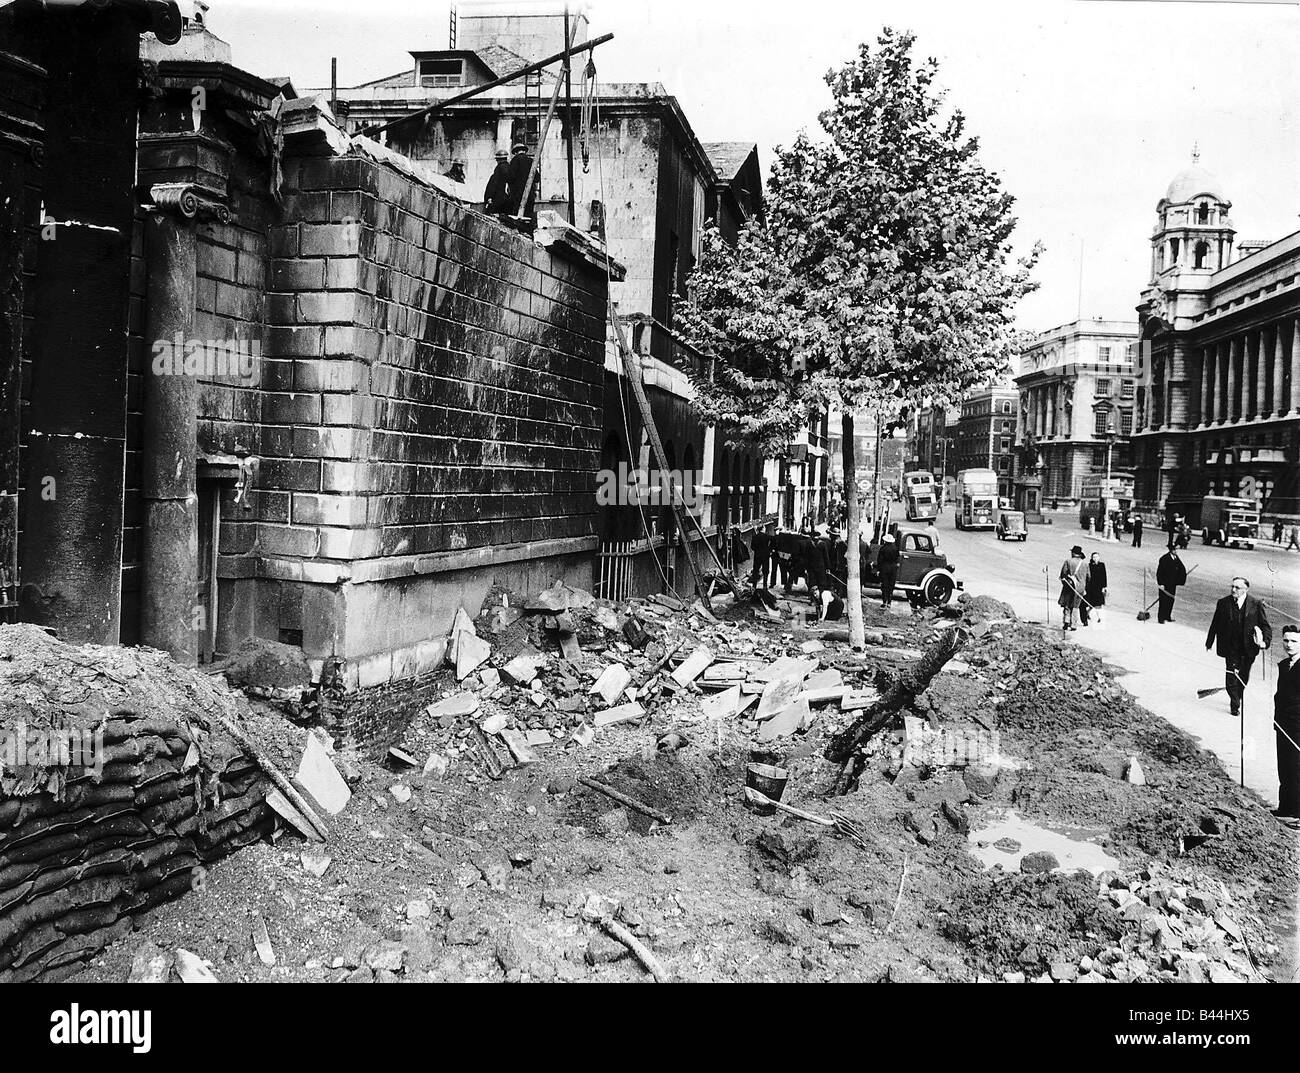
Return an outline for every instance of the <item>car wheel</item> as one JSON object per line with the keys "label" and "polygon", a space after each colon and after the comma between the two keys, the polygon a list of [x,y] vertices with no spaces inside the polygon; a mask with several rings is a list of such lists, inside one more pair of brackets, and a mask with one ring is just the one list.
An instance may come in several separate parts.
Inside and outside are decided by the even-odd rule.
{"label": "car wheel", "polygon": [[955,590],[955,585],[951,578],[943,575],[935,575],[926,582],[924,588],[924,595],[927,602],[933,606],[942,606],[949,603]]}

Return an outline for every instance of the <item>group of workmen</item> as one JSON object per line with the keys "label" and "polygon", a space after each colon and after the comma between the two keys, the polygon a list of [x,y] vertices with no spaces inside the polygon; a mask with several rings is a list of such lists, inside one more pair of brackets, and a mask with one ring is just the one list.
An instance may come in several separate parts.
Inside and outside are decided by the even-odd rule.
{"label": "group of workmen", "polygon": [[486,213],[503,217],[532,218],[536,199],[536,192],[540,184],[540,170],[531,185],[524,210],[520,212],[520,206],[523,201],[525,189],[534,166],[534,158],[524,143],[515,143],[509,156],[503,148],[495,152],[496,165],[486,187],[484,197],[484,209]]}
{"label": "group of workmen", "polygon": [[[819,619],[839,619],[843,614],[846,591],[848,545],[839,530],[824,524],[814,527],[810,519],[805,519],[798,530],[769,523],[753,532],[749,582],[764,591],[780,585],[785,594],[791,594],[796,583],[803,579],[811,603],[817,610]],[[887,533],[874,535],[871,542],[863,538],[860,559],[861,578],[877,577],[881,590],[881,606],[887,609],[892,606],[900,559],[897,527],[892,525]],[[878,545],[873,571],[870,552]]]}

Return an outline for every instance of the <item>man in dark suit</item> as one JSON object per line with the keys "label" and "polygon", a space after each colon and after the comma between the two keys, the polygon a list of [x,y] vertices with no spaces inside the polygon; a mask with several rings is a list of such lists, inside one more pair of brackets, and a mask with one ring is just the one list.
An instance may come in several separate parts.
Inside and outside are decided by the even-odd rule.
{"label": "man in dark suit", "polygon": [[1177,549],[1171,546],[1158,562],[1156,578],[1159,594],[1158,623],[1172,622],[1172,612],[1178,587],[1186,583],[1187,577],[1186,569],[1179,556]]}
{"label": "man in dark suit", "polygon": [[1261,602],[1249,594],[1249,582],[1243,577],[1232,578],[1231,594],[1218,601],[1207,635],[1206,651],[1217,645],[1217,654],[1225,660],[1225,685],[1230,699],[1231,715],[1240,717],[1242,700],[1253,663],[1260,650],[1271,646],[1272,630]]}
{"label": "man in dark suit", "polygon": [[1289,624],[1282,629],[1282,642],[1286,657],[1279,664],[1274,714],[1279,781],[1279,806],[1275,813],[1280,819],[1295,820],[1300,819],[1300,626]]}
{"label": "man in dark suit", "polygon": [[514,216],[531,218],[533,214],[537,191],[541,181],[540,170],[529,192],[526,204],[521,206],[524,196],[524,190],[535,160],[529,153],[526,145],[519,143],[512,147],[512,157],[508,167],[509,211]]}
{"label": "man in dark suit", "polygon": [[508,189],[508,176],[509,172],[508,153],[503,149],[498,149],[495,154],[496,166],[488,181],[484,195],[485,213],[499,215],[509,210]]}
{"label": "man in dark suit", "polygon": [[773,540],[767,526],[762,526],[754,531],[752,539],[752,561],[749,579],[750,583],[765,588],[769,588],[768,575],[768,567],[772,551]]}

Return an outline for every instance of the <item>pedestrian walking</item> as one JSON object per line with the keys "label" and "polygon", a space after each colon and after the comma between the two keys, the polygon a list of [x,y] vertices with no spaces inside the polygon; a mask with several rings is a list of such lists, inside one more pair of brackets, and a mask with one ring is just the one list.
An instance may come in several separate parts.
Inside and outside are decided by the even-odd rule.
{"label": "pedestrian walking", "polygon": [[1112,516],[1112,530],[1114,539],[1118,542],[1122,541],[1123,528],[1124,522],[1122,513],[1116,511]]}
{"label": "pedestrian walking", "polygon": [[1286,658],[1279,662],[1274,714],[1279,782],[1279,805],[1274,814],[1280,819],[1293,821],[1300,820],[1300,626],[1289,624],[1282,629],[1282,643]]}
{"label": "pedestrian walking", "polygon": [[1300,551],[1300,525],[1293,524],[1289,532],[1289,542],[1284,550],[1290,550],[1293,548]]}
{"label": "pedestrian walking", "polygon": [[776,567],[780,575],[780,582],[786,595],[791,592],[794,575],[794,566],[793,559],[797,546],[798,534],[792,530],[782,527],[776,537],[775,543]]}
{"label": "pedestrian walking", "polygon": [[1098,626],[1102,626],[1102,609],[1105,605],[1108,588],[1107,569],[1098,551],[1091,554],[1087,570],[1084,593],[1084,602],[1079,606],[1081,625],[1088,626],[1093,619]]}
{"label": "pedestrian walking", "polygon": [[1178,554],[1178,548],[1171,546],[1158,562],[1156,577],[1159,595],[1158,623],[1173,622],[1172,613],[1178,588],[1187,582],[1187,571]]}
{"label": "pedestrian walking", "polygon": [[822,605],[821,596],[822,592],[829,591],[828,571],[829,567],[824,539],[805,537],[803,541],[803,549],[804,569],[808,593],[813,606],[820,611]]}
{"label": "pedestrian walking", "polygon": [[1240,717],[1243,696],[1253,664],[1260,651],[1271,646],[1272,632],[1262,602],[1249,594],[1249,581],[1241,576],[1232,579],[1230,594],[1218,601],[1206,638],[1206,651],[1215,648],[1217,655],[1225,659],[1225,686],[1229,696],[1231,716]]}
{"label": "pedestrian walking", "polygon": [[1173,548],[1177,545],[1179,537],[1184,521],[1184,516],[1180,513],[1174,512],[1169,516],[1168,525],[1168,547]]}
{"label": "pedestrian walking", "polygon": [[882,608],[888,610],[892,604],[894,590],[897,580],[901,555],[896,539],[893,535],[887,533],[883,538],[877,560],[876,568],[880,580],[882,595]]}
{"label": "pedestrian walking", "polygon": [[1139,548],[1142,546],[1142,538],[1144,521],[1140,514],[1135,514],[1133,518],[1132,527],[1133,534],[1132,543],[1132,547]]}
{"label": "pedestrian walking", "polygon": [[1273,524],[1273,542],[1280,545],[1282,541],[1284,529],[1283,524],[1280,519],[1276,519]]}
{"label": "pedestrian walking", "polygon": [[1059,574],[1062,587],[1058,602],[1063,612],[1063,631],[1075,631],[1075,615],[1080,606],[1086,586],[1087,572],[1086,558],[1081,546],[1076,545],[1071,550],[1070,557],[1063,562]]}

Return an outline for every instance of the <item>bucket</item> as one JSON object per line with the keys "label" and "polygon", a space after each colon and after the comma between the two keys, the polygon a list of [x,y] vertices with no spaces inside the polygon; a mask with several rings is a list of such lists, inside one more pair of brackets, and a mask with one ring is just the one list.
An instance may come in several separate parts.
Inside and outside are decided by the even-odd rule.
{"label": "bucket", "polygon": [[[746,770],[746,785],[758,791],[775,802],[780,800],[786,786],[789,775],[788,770],[773,765],[758,763],[748,763]],[[769,806],[762,806],[759,811],[770,812],[776,811]]]}

